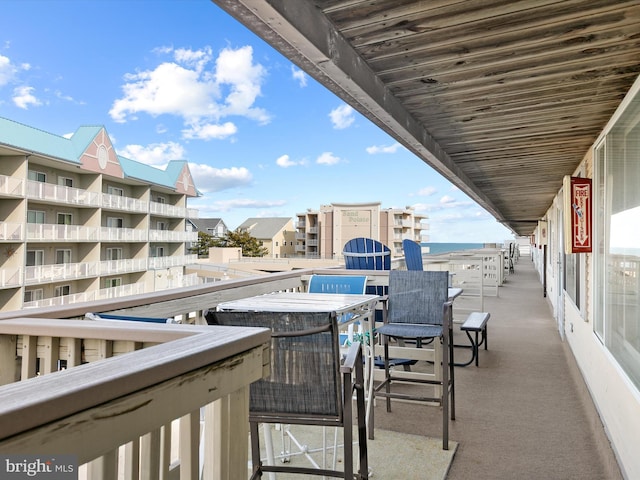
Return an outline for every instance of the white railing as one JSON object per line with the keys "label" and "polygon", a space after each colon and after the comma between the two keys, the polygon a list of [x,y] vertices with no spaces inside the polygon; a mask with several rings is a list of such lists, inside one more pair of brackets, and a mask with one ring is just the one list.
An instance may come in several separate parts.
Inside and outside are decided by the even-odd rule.
{"label": "white railing", "polygon": [[184,207],[180,207],[171,205],[164,203],[152,202],[148,203],[150,207],[149,210],[151,214],[169,217],[179,217],[181,218],[188,217],[188,209]]}
{"label": "white railing", "polygon": [[30,302],[25,302],[22,307],[26,308],[49,307],[55,306],[68,305],[76,303],[93,301],[114,298],[121,298],[127,296],[145,294],[144,284],[140,283],[133,284],[123,285],[116,287],[109,288],[49,298]]}
{"label": "white railing", "polygon": [[0,269],[0,287],[4,288],[9,287],[13,287],[22,285],[22,268],[10,268],[4,267]]}
{"label": "white railing", "polygon": [[94,227],[75,225],[42,224],[28,223],[26,224],[27,240],[48,241],[98,241],[99,228]]}
{"label": "white railing", "polygon": [[15,197],[20,197],[24,196],[24,184],[22,179],[17,178],[4,175],[0,175],[0,194]]}
{"label": "white railing", "polygon": [[174,256],[154,257],[147,259],[149,260],[148,269],[158,269],[167,268],[175,266],[182,266],[197,263],[197,255],[181,255],[179,256]]}
{"label": "white railing", "polygon": [[107,260],[99,262],[98,271],[101,276],[118,274],[141,271],[145,271],[147,268],[147,258],[133,258],[131,259]]}
{"label": "white railing", "polygon": [[0,222],[0,241],[17,241],[15,242],[23,241],[24,237],[22,224],[16,223]]}
{"label": "white railing", "polygon": [[27,180],[26,196],[30,199],[42,200],[75,205],[93,206],[96,207],[100,206],[100,194],[96,192],[91,192],[86,190],[49,183]]}
{"label": "white railing", "polygon": [[104,193],[102,193],[102,202],[101,206],[104,208],[108,208],[126,211],[144,213],[148,213],[149,203],[145,201],[133,198],[127,197]]}
{"label": "white railing", "polygon": [[72,280],[84,278],[94,277],[99,275],[99,262],[84,262],[82,263],[50,264],[45,265],[29,266],[25,267],[25,284],[30,285],[38,283],[66,280]]}
{"label": "white railing", "polygon": [[148,231],[143,229],[122,228],[110,227],[100,227],[100,241],[110,241],[139,242],[146,242],[148,238]]}
{"label": "white railing", "polygon": [[153,229],[149,231],[149,241],[152,242],[166,241],[171,242],[198,242],[198,232],[179,231],[163,230],[157,230]]}
{"label": "white railing", "polygon": [[[200,327],[189,325],[154,325],[84,320],[8,319],[0,323],[0,339],[18,338],[21,346],[16,357],[16,343],[3,341],[0,346],[3,367],[0,377],[0,450],[5,455],[23,455],[38,452],[75,456],[89,479],[117,479],[121,473],[127,478],[163,478],[234,480],[247,477],[248,445],[247,437],[249,384],[268,375],[268,353],[271,333],[265,329],[233,327]],[[179,421],[179,435],[173,435],[171,424]],[[178,462],[171,463],[171,450],[178,451]],[[201,435],[201,410],[204,414]]]}

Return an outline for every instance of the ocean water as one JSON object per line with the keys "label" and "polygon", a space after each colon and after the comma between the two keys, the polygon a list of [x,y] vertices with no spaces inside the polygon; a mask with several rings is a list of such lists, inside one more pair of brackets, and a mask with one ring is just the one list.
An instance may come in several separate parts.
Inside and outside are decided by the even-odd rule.
{"label": "ocean water", "polygon": [[478,249],[483,248],[485,244],[481,243],[439,243],[427,242],[420,245],[429,247],[430,251],[429,254],[436,254],[447,253],[456,251],[474,249]]}

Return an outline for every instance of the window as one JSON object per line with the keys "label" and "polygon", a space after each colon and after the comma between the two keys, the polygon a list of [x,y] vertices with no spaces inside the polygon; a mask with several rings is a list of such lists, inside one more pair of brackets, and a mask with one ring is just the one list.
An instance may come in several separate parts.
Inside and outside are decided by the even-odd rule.
{"label": "window", "polygon": [[596,200],[595,219],[595,251],[594,266],[596,272],[594,290],[594,330],[603,340],[605,345],[636,387],[640,389],[640,303],[638,299],[640,291],[640,245],[637,239],[638,226],[640,222],[640,117],[640,96],[636,96],[605,137],[604,142],[596,146],[595,167],[595,196]]}
{"label": "window", "polygon": [[117,217],[107,217],[107,227],[110,228],[123,228],[123,218]]}
{"label": "window", "polygon": [[105,288],[113,288],[121,286],[122,282],[122,278],[107,278],[109,279],[105,279]]}
{"label": "window", "polygon": [[166,204],[166,198],[162,196],[157,196],[156,201],[161,204]]}
{"label": "window", "polygon": [[107,248],[106,251],[106,256],[107,260],[111,261],[114,260],[121,260],[123,257],[122,252],[122,248]]}
{"label": "window", "polygon": [[44,224],[45,222],[45,211],[28,210],[27,215],[27,223],[36,224]]}
{"label": "window", "polygon": [[158,257],[164,257],[165,255],[164,251],[164,247],[158,246],[155,249],[155,256]]}
{"label": "window", "polygon": [[43,289],[35,289],[31,290],[25,290],[24,295],[24,301],[25,303],[38,301],[43,299],[44,297],[43,293]]}
{"label": "window", "polygon": [[44,183],[45,181],[46,183],[46,174],[42,172],[34,171],[29,171],[28,174],[28,180],[30,180]]}
{"label": "window", "polygon": [[57,250],[56,251],[56,264],[70,264],[71,262],[71,250],[69,249],[59,249]]}
{"label": "window", "polygon": [[157,224],[157,230],[168,230],[168,226],[166,222],[160,221],[158,221]]}
{"label": "window", "polygon": [[124,196],[124,191],[122,188],[111,186],[107,186],[107,193],[112,195],[119,196]]}
{"label": "window", "polygon": [[37,266],[44,265],[44,250],[27,250],[26,261],[26,266]]}
{"label": "window", "polygon": [[60,225],[72,225],[72,214],[68,213],[58,213],[57,216],[57,224]]}
{"label": "window", "polygon": [[59,176],[58,179],[58,185],[68,187],[73,187],[73,179],[68,177]]}
{"label": "window", "polygon": [[55,287],[54,294],[55,297],[68,296],[70,293],[70,285],[61,285],[63,286],[59,286]]}

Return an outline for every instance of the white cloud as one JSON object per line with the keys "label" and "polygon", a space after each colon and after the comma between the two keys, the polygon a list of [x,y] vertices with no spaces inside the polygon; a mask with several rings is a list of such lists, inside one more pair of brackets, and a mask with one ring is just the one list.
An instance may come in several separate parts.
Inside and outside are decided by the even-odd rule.
{"label": "white cloud", "polygon": [[198,139],[202,140],[219,139],[224,139],[237,133],[237,128],[235,124],[231,122],[226,122],[223,124],[204,124],[202,125],[194,124],[182,131],[183,138],[188,139]]}
{"label": "white cloud", "polygon": [[391,153],[395,153],[398,149],[402,148],[402,145],[396,142],[395,144],[389,145],[371,146],[366,148],[367,153],[372,154]]}
{"label": "white cloud", "polygon": [[211,211],[221,211],[225,212],[240,208],[273,208],[285,205],[287,202],[283,200],[267,201],[263,200],[241,199],[231,199],[233,200],[219,201],[215,201],[211,206]]}
{"label": "white cloud", "polygon": [[215,168],[205,164],[196,164],[190,163],[189,167],[198,189],[204,192],[217,192],[242,186],[249,185],[253,178],[249,170],[245,167]]}
{"label": "white cloud", "polygon": [[337,129],[343,129],[347,128],[353,124],[355,120],[355,112],[353,108],[349,105],[343,104],[330,112],[329,115],[334,128]]}
{"label": "white cloud", "polygon": [[4,86],[13,80],[16,74],[18,69],[13,65],[8,57],[0,55],[0,87]]}
{"label": "white cloud", "polygon": [[439,202],[442,205],[452,205],[456,203],[456,199],[450,196],[446,195],[442,197],[441,198]]}
{"label": "white cloud", "polygon": [[285,154],[276,159],[276,164],[281,167],[284,168],[292,167],[294,166],[305,165],[305,160],[295,161],[290,158],[289,155]]}
{"label": "white cloud", "polygon": [[436,193],[437,189],[436,188],[432,186],[428,186],[419,190],[416,195],[423,196],[430,196]]}
{"label": "white cloud", "polygon": [[297,68],[293,65],[291,67],[292,76],[295,81],[297,81],[300,87],[306,87],[307,85],[307,76],[305,72]]}
{"label": "white cloud", "polygon": [[332,152],[324,152],[317,158],[316,162],[317,164],[326,165],[332,165],[336,164],[340,162],[340,158],[335,156],[334,156]]}
{"label": "white cloud", "polygon": [[118,154],[127,158],[150,165],[157,166],[164,166],[171,160],[185,159],[185,151],[182,145],[174,142],[162,143],[151,144],[147,146],[138,145],[134,144],[125,146],[123,149],[118,149]]}
{"label": "white cloud", "polygon": [[140,113],[156,116],[167,114],[182,117],[189,128],[183,131],[185,138],[226,138],[233,124],[229,122],[219,125],[221,118],[232,115],[247,117],[265,124],[271,119],[263,109],[253,106],[261,93],[261,88],[266,72],[263,66],[253,62],[253,51],[250,45],[236,49],[226,48],[214,59],[209,46],[199,50],[179,49],[173,50],[167,47],[156,49],[156,53],[173,53],[173,61],[161,63],[154,69],[125,75],[125,82],[122,87],[123,97],[115,100],[109,113],[114,121],[122,123],[134,118]]}
{"label": "white cloud", "polygon": [[29,108],[29,106],[39,106],[43,104],[33,93],[35,89],[33,87],[25,86],[21,86],[15,88],[13,92],[13,96],[12,100],[16,106],[25,110]]}

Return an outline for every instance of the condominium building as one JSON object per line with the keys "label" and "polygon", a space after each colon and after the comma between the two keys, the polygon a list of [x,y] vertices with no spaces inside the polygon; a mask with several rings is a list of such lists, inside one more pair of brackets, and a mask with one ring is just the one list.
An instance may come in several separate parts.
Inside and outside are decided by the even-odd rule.
{"label": "condominium building", "polygon": [[345,243],[355,237],[366,237],[378,240],[389,247],[393,257],[403,256],[402,241],[407,238],[419,243],[428,242],[428,237],[422,232],[428,229],[427,216],[414,213],[412,206],[401,209],[394,208],[382,209],[379,201],[371,203],[333,203],[321,206],[319,210],[309,209],[305,212],[296,214],[297,219],[296,232],[296,254],[309,258],[339,258]]}
{"label": "condominium building", "polygon": [[293,219],[289,217],[275,217],[255,218],[246,219],[237,229],[248,232],[253,237],[260,241],[263,247],[267,249],[266,257],[273,258],[288,258],[294,256],[295,244],[294,246],[295,231]]}
{"label": "condominium building", "polygon": [[68,139],[0,117],[0,303],[2,310],[14,310],[26,307],[54,305],[136,294],[197,283],[197,276],[184,276],[184,266],[197,260],[197,256],[188,254],[184,245],[197,240],[197,231],[186,231],[186,218],[197,217],[197,211],[187,208],[187,198],[199,196],[186,161],[172,161],[162,170],[117,155],[104,126],[82,126]]}

